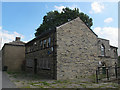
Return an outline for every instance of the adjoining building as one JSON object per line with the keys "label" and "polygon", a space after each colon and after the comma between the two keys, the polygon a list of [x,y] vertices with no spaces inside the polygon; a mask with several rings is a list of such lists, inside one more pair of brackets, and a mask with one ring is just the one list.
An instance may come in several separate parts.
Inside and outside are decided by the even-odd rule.
{"label": "adjoining building", "polygon": [[106,67],[113,66],[117,60],[118,55],[117,54],[117,47],[112,46],[109,44],[109,40],[103,39],[98,37],[91,29],[86,26],[82,20],[79,17],[66,23],[58,27],[56,27],[56,30],[51,30],[44,33],[38,37],[32,40],[25,44],[26,49],[25,53],[26,65],[26,70],[31,72],[36,73],[43,76],[59,80],[60,79],[73,79],[94,74],[97,67],[105,65]]}
{"label": "adjoining building", "polygon": [[20,42],[20,37],[16,37],[16,40],[12,42],[8,43],[5,43],[2,49],[2,66],[3,70],[6,69],[8,70],[6,71],[21,71],[22,65],[25,61],[25,43],[21,41]]}

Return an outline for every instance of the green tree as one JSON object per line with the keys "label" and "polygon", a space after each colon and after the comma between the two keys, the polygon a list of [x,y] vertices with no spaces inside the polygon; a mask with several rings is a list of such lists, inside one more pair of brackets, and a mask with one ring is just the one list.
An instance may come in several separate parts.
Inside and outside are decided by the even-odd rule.
{"label": "green tree", "polygon": [[36,37],[40,35],[46,31],[55,29],[56,27],[61,25],[78,17],[80,17],[80,18],[89,28],[93,25],[92,18],[88,18],[90,17],[82,12],[80,13],[79,14],[79,10],[80,9],[76,8],[72,10],[69,8],[67,7],[63,9],[61,13],[60,13],[57,11],[51,11],[47,13],[48,14],[43,17],[43,22],[36,30],[35,37],[36,35]]}

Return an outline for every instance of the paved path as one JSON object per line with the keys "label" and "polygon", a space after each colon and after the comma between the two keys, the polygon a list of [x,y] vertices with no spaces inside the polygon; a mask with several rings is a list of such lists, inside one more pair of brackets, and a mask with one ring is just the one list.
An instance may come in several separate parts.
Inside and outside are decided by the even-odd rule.
{"label": "paved path", "polygon": [[2,89],[2,71],[0,71],[0,90]]}
{"label": "paved path", "polygon": [[6,72],[2,72],[2,54],[0,50],[0,89],[3,88],[16,88],[15,84],[10,80],[7,73]]}
{"label": "paved path", "polygon": [[15,84],[10,80],[6,72],[2,72],[2,88],[16,88]]}

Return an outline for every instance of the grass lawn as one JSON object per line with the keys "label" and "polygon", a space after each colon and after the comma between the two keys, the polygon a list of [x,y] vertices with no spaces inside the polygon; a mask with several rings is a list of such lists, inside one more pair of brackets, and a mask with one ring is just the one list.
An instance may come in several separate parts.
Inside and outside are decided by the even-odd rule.
{"label": "grass lawn", "polygon": [[29,74],[25,72],[7,72],[12,82],[14,82],[18,88],[120,88],[120,85],[119,85],[116,83],[109,82],[105,83],[98,83],[98,84],[92,81],[94,81],[94,76],[90,76],[88,77],[89,79],[90,80],[82,78],[81,79],[67,80],[56,80],[44,79],[38,75],[30,74]]}

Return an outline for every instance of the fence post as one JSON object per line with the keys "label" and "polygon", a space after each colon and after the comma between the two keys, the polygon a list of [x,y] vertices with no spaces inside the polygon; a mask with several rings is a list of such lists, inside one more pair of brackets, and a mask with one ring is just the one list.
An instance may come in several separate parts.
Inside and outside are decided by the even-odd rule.
{"label": "fence post", "polygon": [[120,67],[117,67],[118,73],[118,84],[120,84]]}
{"label": "fence post", "polygon": [[106,68],[107,78],[108,81],[109,79],[109,77],[108,68]]}
{"label": "fence post", "polygon": [[98,84],[98,70],[96,70],[96,81]]}
{"label": "fence post", "polygon": [[117,67],[117,65],[115,65],[115,72],[116,78],[118,78]]}

